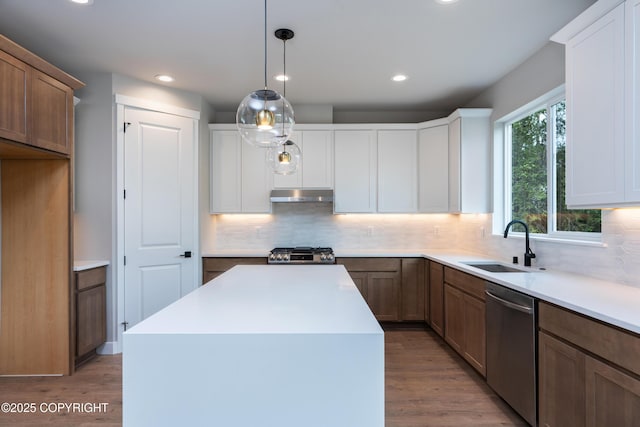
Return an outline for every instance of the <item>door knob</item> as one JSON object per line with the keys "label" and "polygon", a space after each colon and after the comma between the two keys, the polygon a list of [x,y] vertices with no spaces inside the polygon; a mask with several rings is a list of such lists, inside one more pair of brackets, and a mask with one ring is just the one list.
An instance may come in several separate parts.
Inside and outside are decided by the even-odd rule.
{"label": "door knob", "polygon": [[185,251],[184,254],[181,254],[180,257],[189,258],[193,257],[192,256],[192,252],[190,251]]}

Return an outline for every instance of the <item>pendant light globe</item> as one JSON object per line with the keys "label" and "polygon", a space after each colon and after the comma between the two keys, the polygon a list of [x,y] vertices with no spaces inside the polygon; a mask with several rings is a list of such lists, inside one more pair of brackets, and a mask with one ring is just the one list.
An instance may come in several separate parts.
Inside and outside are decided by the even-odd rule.
{"label": "pendant light globe", "polygon": [[278,92],[270,89],[264,89],[252,92],[241,101],[236,114],[236,121],[238,129],[243,139],[251,145],[264,148],[275,147],[283,144],[289,137],[293,129],[295,122],[293,109],[288,101]]}
{"label": "pendant light globe", "polygon": [[290,175],[297,172],[301,158],[301,149],[293,142],[288,140],[280,146],[269,148],[267,152],[267,162],[275,173],[281,175]]}

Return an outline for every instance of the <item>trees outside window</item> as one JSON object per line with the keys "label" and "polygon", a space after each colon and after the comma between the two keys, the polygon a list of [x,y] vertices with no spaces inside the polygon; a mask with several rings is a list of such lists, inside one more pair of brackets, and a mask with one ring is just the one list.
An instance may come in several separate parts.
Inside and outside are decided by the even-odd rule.
{"label": "trees outside window", "polygon": [[506,194],[505,223],[513,219],[520,219],[528,223],[531,233],[570,238],[601,233],[601,210],[575,210],[567,208],[565,200],[565,122],[566,118],[565,101],[556,99],[533,109],[505,124],[505,144],[507,164],[505,180]]}

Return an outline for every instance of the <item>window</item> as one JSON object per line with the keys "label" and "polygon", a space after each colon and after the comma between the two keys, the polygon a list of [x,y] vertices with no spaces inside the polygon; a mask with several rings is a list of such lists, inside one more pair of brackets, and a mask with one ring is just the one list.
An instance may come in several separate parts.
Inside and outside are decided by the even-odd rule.
{"label": "window", "polygon": [[600,238],[601,226],[601,210],[578,210],[568,209],[565,202],[565,122],[566,118],[564,98],[556,96],[540,102],[510,119],[504,121],[504,165],[505,177],[504,218],[505,224],[512,219],[520,219],[528,224],[531,233],[556,238],[591,240]]}

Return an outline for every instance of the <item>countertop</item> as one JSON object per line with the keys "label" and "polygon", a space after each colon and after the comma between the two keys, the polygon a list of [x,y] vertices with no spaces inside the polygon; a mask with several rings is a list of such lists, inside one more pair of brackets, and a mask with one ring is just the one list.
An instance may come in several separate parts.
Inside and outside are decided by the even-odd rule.
{"label": "countertop", "polygon": [[173,333],[222,334],[383,334],[382,330],[343,265],[256,265],[252,266],[237,266],[219,276],[210,283],[200,287],[169,306],[128,330],[125,334]]}
{"label": "countertop", "polygon": [[[406,250],[347,250],[334,249],[336,257],[424,257],[515,290],[633,332],[640,334],[640,287],[624,285],[580,275],[549,270],[540,270],[534,266],[529,272],[517,273],[492,273],[464,264],[471,261],[495,261],[480,255],[454,251],[444,252],[414,249]],[[266,252],[252,251],[235,251],[231,252],[219,251],[202,256],[222,257],[237,256],[266,256]]]}
{"label": "countertop", "polygon": [[105,266],[109,266],[110,262],[105,260],[74,260],[74,264],[73,271],[77,272]]}

